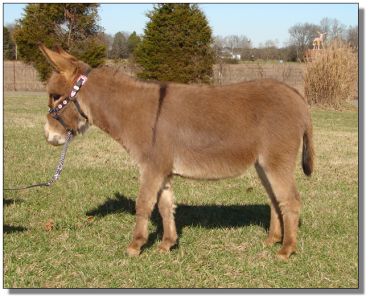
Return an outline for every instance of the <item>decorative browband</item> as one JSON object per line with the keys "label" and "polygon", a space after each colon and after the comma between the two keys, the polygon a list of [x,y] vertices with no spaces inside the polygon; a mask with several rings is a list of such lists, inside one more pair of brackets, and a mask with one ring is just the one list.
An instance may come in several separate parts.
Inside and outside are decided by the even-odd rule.
{"label": "decorative browband", "polygon": [[77,80],[71,91],[69,96],[67,97],[60,103],[54,108],[49,109],[49,113],[55,113],[63,109],[69,102],[75,98],[77,94],[81,87],[85,84],[87,80],[87,76],[83,75],[80,75]]}

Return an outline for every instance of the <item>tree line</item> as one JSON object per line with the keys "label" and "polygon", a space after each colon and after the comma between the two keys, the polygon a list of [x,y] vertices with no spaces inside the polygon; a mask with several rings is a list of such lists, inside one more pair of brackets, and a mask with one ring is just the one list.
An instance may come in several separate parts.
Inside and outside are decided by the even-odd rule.
{"label": "tree line", "polygon": [[102,33],[102,41],[105,45],[107,50],[106,53],[106,57],[110,59],[126,59],[133,56],[135,50],[137,46],[141,41],[141,38],[134,30],[131,34],[123,31],[119,31],[113,36],[109,34]]}
{"label": "tree line", "polygon": [[289,28],[290,39],[284,47],[278,47],[278,41],[270,40],[256,47],[246,35],[213,36],[212,31],[204,14],[196,4],[156,4],[147,15],[149,19],[143,35],[139,35],[135,32],[129,33],[124,31],[118,32],[113,36],[105,33],[103,28],[98,25],[98,10],[99,4],[51,3],[47,4],[35,3],[26,5],[23,16],[12,26],[4,27],[3,36],[3,50],[4,59],[13,59],[17,58],[31,64],[38,70],[41,80],[45,81],[50,74],[51,68],[37,49],[38,42],[42,42],[51,48],[55,45],[61,46],[73,55],[95,67],[102,64],[106,58],[113,59],[126,59],[130,58],[138,64],[141,70],[138,76],[144,79],[151,79],[184,82],[210,82],[212,74],[212,67],[215,63],[223,61],[236,63],[240,60],[271,60],[298,61],[302,60],[305,50],[312,48],[312,40],[318,36],[318,32],[326,32],[326,42],[339,39],[351,45],[354,49],[358,49],[358,27],[347,27],[335,19],[323,18],[319,24],[306,23],[302,24],[296,24]]}

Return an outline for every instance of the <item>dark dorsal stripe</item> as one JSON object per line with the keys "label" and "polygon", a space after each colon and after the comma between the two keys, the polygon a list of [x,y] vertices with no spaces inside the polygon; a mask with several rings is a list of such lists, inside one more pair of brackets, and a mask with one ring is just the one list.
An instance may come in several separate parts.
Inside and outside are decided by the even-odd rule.
{"label": "dark dorsal stripe", "polygon": [[152,145],[154,145],[156,141],[157,129],[158,120],[161,113],[162,108],[165,96],[166,96],[167,90],[168,85],[165,83],[160,83],[159,92],[159,98],[157,111],[154,125],[152,130],[153,132],[152,141]]}

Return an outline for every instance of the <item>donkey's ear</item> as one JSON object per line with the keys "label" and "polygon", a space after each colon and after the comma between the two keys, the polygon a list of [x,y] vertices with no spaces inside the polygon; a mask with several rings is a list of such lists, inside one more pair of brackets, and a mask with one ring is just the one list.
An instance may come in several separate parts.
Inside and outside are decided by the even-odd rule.
{"label": "donkey's ear", "polygon": [[57,52],[55,52],[49,49],[44,45],[43,44],[39,44],[39,48],[44,55],[51,63],[56,69],[58,71],[65,76],[67,80],[70,80],[75,72],[77,68],[77,65],[75,64],[76,60],[73,56],[67,57],[64,55]]}
{"label": "donkey's ear", "polygon": [[68,59],[70,59],[74,61],[78,61],[77,58],[76,58],[68,53],[61,47],[59,45],[55,47],[57,52],[61,55]]}

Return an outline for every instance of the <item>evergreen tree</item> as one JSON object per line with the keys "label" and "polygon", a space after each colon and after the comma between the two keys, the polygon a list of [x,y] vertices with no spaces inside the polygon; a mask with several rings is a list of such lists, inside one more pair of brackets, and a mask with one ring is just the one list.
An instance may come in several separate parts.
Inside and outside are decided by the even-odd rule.
{"label": "evergreen tree", "polygon": [[116,59],[123,58],[127,58],[128,56],[128,45],[127,40],[125,36],[122,32],[119,32],[115,34],[110,55],[111,58]]}
{"label": "evergreen tree", "polygon": [[6,60],[14,60],[16,55],[15,54],[15,44],[11,36],[11,34],[7,27],[3,27],[3,59]]}
{"label": "evergreen tree", "polygon": [[136,48],[141,41],[140,37],[137,35],[135,31],[128,37],[127,43],[129,56],[130,55],[133,54]]}
{"label": "evergreen tree", "polygon": [[164,81],[173,81],[185,83],[198,82],[210,82],[212,75],[212,67],[215,60],[211,46],[212,40],[212,32],[205,16],[196,4],[173,4],[167,3],[156,5],[153,11],[148,14],[150,20],[146,26],[143,39],[135,51],[135,58],[139,64],[144,69],[137,75],[144,79],[152,79]]}
{"label": "evergreen tree", "polygon": [[93,67],[97,66],[103,62],[105,55],[105,46],[97,36],[101,29],[97,24],[98,16],[98,4],[78,3],[51,3],[47,4],[39,3],[27,5],[24,11],[24,15],[17,23],[15,28],[14,37],[18,47],[19,57],[27,63],[31,64],[38,70],[41,80],[45,81],[48,77],[52,69],[39,50],[37,46],[40,42],[44,43],[47,47],[52,47],[58,45],[62,47],[73,55],[80,59],[85,59],[85,62]]}

